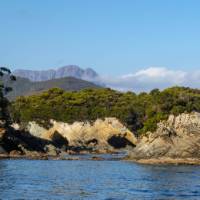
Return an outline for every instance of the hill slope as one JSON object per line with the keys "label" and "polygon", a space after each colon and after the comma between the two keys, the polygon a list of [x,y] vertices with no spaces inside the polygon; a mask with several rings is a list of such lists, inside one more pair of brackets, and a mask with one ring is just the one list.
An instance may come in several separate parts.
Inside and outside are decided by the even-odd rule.
{"label": "hill slope", "polygon": [[101,86],[98,86],[93,83],[83,80],[71,77],[67,77],[63,78],[48,80],[49,81],[32,82],[29,80],[25,78],[17,77],[17,81],[16,82],[12,82],[8,81],[6,77],[4,77],[6,86],[12,87],[13,89],[13,91],[9,93],[8,92],[7,98],[11,100],[12,100],[19,96],[25,96],[33,94],[47,90],[51,88],[53,88],[57,87],[62,89],[66,91],[77,91],[82,89],[91,88],[98,88]]}

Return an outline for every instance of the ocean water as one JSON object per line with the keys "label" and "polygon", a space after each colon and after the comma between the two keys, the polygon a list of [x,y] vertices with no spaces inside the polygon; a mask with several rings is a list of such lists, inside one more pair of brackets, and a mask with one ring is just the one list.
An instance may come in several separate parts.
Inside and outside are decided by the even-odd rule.
{"label": "ocean water", "polygon": [[0,199],[5,200],[34,200],[38,199],[45,200],[98,200],[126,200],[161,199],[163,200],[168,199],[173,200],[192,199],[190,200],[200,199],[200,166],[190,166],[182,165],[178,166],[168,165],[143,165],[130,162],[120,161],[112,161],[106,160],[102,161],[80,160],[68,161],[60,160],[0,160]]}

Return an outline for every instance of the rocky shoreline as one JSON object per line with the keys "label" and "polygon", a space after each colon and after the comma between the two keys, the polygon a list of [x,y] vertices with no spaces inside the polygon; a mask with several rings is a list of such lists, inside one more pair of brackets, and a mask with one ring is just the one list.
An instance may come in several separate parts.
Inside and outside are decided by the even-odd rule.
{"label": "rocky shoreline", "polygon": [[141,164],[154,165],[166,165],[170,164],[177,165],[200,165],[200,159],[198,158],[184,158],[186,159],[180,158],[173,158],[161,157],[159,158],[154,158],[144,159],[140,159],[136,160],[128,158],[124,159],[127,161],[129,161]]}
{"label": "rocky shoreline", "polygon": [[[189,114],[184,113],[177,116],[171,115],[167,121],[163,121],[159,123],[155,132],[149,132],[138,138],[115,118],[107,118],[104,120],[97,119],[94,123],[77,122],[70,124],[60,122],[52,121],[52,126],[48,129],[40,126],[34,122],[30,122],[25,128],[15,124],[7,129],[1,126],[0,133],[0,159],[27,159],[50,160],[80,160],[84,159],[91,160],[103,160],[107,159],[132,161],[142,164],[179,164],[200,165],[200,113],[193,112]],[[123,150],[127,151],[129,156],[119,157],[111,157],[107,158],[101,155],[110,155],[119,153]],[[88,154],[90,156],[83,157]]]}
{"label": "rocky shoreline", "polygon": [[124,150],[132,149],[134,147],[137,140],[133,133],[131,132],[122,124],[115,118],[107,118],[103,120],[98,119],[94,123],[84,122],[76,122],[72,124],[69,124],[61,122],[57,122],[52,120],[52,124],[50,128],[45,128],[35,122],[31,122],[26,125],[14,124],[10,127],[6,128],[2,126],[0,141],[0,158],[7,158],[18,159],[22,158],[33,159],[73,159],[73,155],[85,155],[89,154],[93,155],[108,154],[116,154]]}
{"label": "rocky shoreline", "polygon": [[164,157],[156,158],[144,159],[140,159],[136,160],[125,157],[126,158],[120,157],[122,158],[111,157],[106,159],[100,154],[91,154],[87,157],[89,158],[81,157],[84,156],[79,154],[75,155],[69,155],[65,157],[61,156],[50,156],[47,154],[43,154],[30,156],[24,155],[14,155],[4,154],[0,154],[0,160],[10,159],[15,160],[19,160],[23,159],[24,160],[69,160],[67,161],[74,160],[84,160],[103,161],[107,160],[111,161],[115,160],[116,161],[125,161],[134,162],[139,164],[156,165],[166,165],[170,164],[177,165],[200,165],[200,159],[194,158],[184,158],[186,159],[180,158],[168,158]]}
{"label": "rocky shoreline", "polygon": [[[34,155],[18,155],[4,154],[0,154],[0,160],[5,159],[22,160],[20,159],[27,160],[88,160],[101,161],[105,160],[114,161],[124,160],[125,155],[119,152],[120,153],[110,154],[99,154],[95,153],[81,154],[68,154],[66,153],[61,155],[53,156],[47,154],[43,154],[39,153]],[[119,155],[121,156],[118,156]]]}

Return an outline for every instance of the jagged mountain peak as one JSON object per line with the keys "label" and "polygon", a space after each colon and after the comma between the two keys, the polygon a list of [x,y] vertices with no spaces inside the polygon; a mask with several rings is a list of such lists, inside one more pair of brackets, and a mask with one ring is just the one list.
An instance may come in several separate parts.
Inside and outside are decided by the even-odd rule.
{"label": "jagged mountain peak", "polygon": [[28,78],[29,80],[34,82],[39,81],[45,81],[53,79],[61,78],[66,77],[73,77],[85,80],[95,80],[98,76],[98,74],[91,68],[89,68],[83,69],[76,65],[68,65],[57,68],[46,70],[32,70],[18,69],[13,72],[16,76],[24,78]]}

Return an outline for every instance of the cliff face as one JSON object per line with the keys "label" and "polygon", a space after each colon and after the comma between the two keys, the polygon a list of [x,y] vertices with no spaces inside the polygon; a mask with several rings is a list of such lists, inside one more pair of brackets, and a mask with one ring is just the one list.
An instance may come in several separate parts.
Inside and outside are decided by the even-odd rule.
{"label": "cliff face", "polygon": [[190,114],[181,114],[176,117],[174,115],[170,115],[167,121],[159,123],[157,129],[154,133],[147,133],[147,135],[138,140],[136,147],[130,154],[130,158],[137,159],[144,159],[159,158],[163,157],[168,158],[200,158],[200,113],[195,112]]}
{"label": "cliff face", "polygon": [[28,132],[35,136],[46,140],[53,141],[58,140],[59,137],[65,138],[68,144],[67,145],[73,149],[88,149],[96,151],[111,151],[115,149],[130,147],[134,147],[137,140],[133,133],[131,132],[124,126],[115,118],[106,118],[105,120],[97,119],[93,124],[88,122],[84,123],[85,122],[76,122],[72,124],[65,123],[61,122],[51,121],[52,127],[48,130],[41,127],[34,122],[29,122],[27,129]]}

